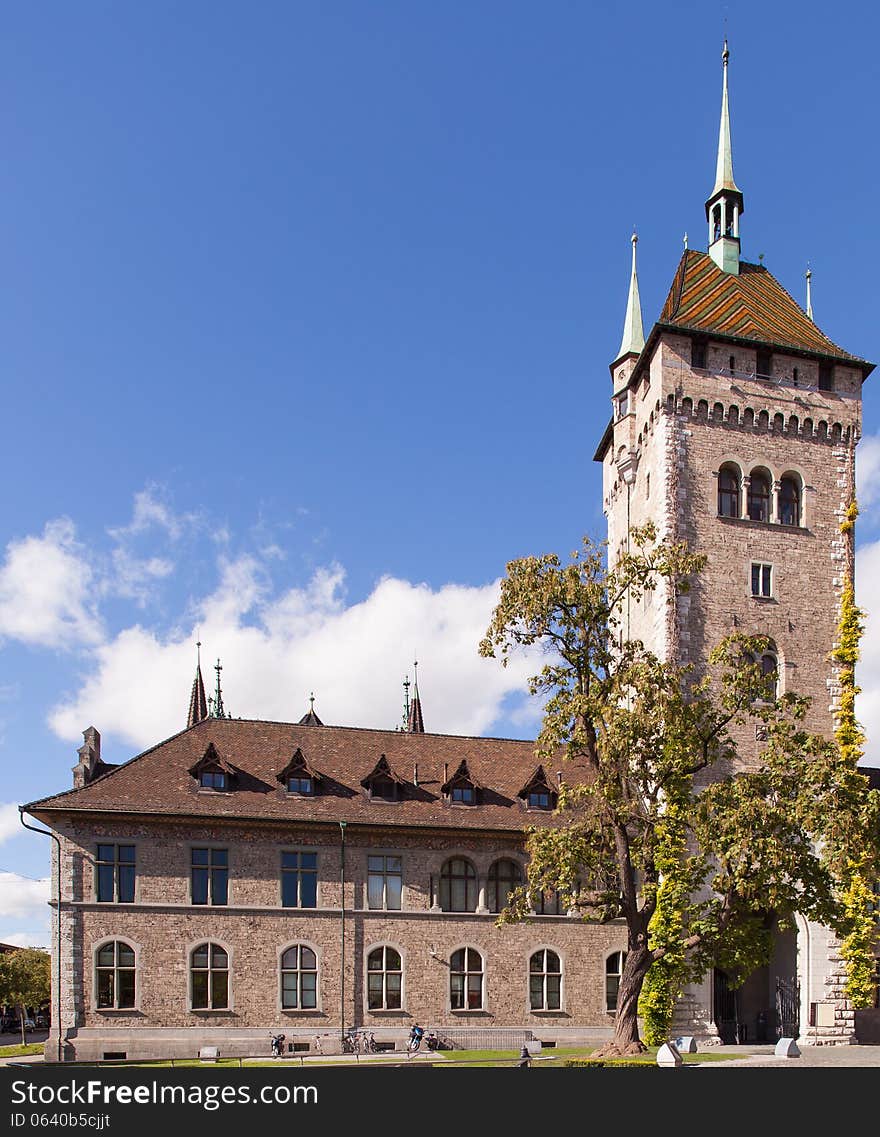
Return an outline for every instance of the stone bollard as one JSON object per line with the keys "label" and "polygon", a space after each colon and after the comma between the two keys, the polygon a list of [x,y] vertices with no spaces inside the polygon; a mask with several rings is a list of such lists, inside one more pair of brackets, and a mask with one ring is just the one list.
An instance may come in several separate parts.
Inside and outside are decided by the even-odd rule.
{"label": "stone bollard", "polygon": [[683,1065],[683,1060],[679,1051],[675,1043],[671,1041],[664,1044],[659,1048],[656,1060],[657,1065],[663,1067],[677,1067]]}
{"label": "stone bollard", "polygon": [[778,1057],[797,1058],[801,1056],[800,1051],[794,1038],[783,1037],[779,1039],[775,1046],[774,1055]]}
{"label": "stone bollard", "polygon": [[684,1036],[676,1039],[675,1044],[680,1053],[696,1053],[698,1050],[696,1039],[692,1036]]}

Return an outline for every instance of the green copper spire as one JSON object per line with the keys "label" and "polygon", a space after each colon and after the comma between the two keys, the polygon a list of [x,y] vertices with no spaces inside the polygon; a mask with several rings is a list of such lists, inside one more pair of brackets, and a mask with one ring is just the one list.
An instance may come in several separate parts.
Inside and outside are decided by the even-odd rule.
{"label": "green copper spire", "polygon": [[637,274],[636,249],[638,238],[634,231],[632,238],[632,271],[622,338],[617,357],[619,359],[628,354],[640,354],[645,344]]}
{"label": "green copper spire", "polygon": [[734,180],[732,161],[732,152],[729,107],[728,82],[728,67],[729,53],[727,41],[725,38],[722,55],[723,69],[723,85],[721,113],[715,183],[712,193],[712,197],[721,190],[730,190],[739,192]]}
{"label": "green copper spire", "polygon": [[709,225],[709,241],[708,252],[715,264],[725,272],[738,275],[740,259],[740,245],[739,220],[744,208],[742,194],[735,182],[733,172],[728,89],[728,71],[729,49],[725,38],[722,55],[723,71],[723,88],[715,182],[712,193],[706,203],[706,214]]}
{"label": "green copper spire", "polygon": [[210,713],[212,717],[221,718],[229,718],[230,716],[226,711],[224,706],[221,687],[220,674],[222,667],[218,658],[214,669],[216,673],[216,685],[215,694],[212,700],[209,700],[211,707]]}

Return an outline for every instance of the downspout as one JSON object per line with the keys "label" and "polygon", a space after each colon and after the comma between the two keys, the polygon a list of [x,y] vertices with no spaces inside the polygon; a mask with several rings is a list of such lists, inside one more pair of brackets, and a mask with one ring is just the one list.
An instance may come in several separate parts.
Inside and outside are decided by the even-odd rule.
{"label": "downspout", "polygon": [[340,993],[340,1036],[344,1045],[345,1036],[345,906],[345,834],[346,822],[339,821],[340,835],[341,868],[340,872],[341,894],[340,902],[341,912],[341,970]]}
{"label": "downspout", "polygon": [[48,836],[55,842],[57,850],[56,897],[57,930],[56,961],[57,980],[56,985],[56,1008],[55,1019],[57,1034],[57,1042],[56,1061],[60,1064],[63,1060],[61,997],[61,947],[62,937],[61,933],[62,857],[60,840],[56,834],[47,829],[41,829],[27,823],[24,819],[24,806],[19,806],[20,823],[28,830]]}

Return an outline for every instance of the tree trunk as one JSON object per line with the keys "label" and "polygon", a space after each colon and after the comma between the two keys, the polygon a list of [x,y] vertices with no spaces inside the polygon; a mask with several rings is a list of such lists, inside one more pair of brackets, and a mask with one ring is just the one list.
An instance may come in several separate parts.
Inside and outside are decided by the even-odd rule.
{"label": "tree trunk", "polygon": [[614,1026],[614,1035],[611,1041],[603,1045],[596,1053],[596,1057],[616,1057],[643,1053],[647,1048],[639,1037],[638,1018],[638,1002],[644,979],[652,961],[649,951],[642,945],[628,951],[619,987]]}
{"label": "tree trunk", "polygon": [[19,1010],[21,1030],[22,1046],[26,1046],[26,1027],[25,1023],[26,1011],[24,1005],[19,1006]]}

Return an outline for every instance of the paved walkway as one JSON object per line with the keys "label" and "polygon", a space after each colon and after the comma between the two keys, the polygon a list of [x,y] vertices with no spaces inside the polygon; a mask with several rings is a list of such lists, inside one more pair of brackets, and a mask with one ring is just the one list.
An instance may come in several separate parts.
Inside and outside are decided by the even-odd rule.
{"label": "paved walkway", "polygon": [[817,1068],[880,1067],[880,1046],[801,1046],[799,1058],[784,1058],[774,1056],[774,1046],[761,1046],[723,1047],[711,1048],[712,1052],[750,1055],[733,1061],[701,1063],[697,1068],[711,1070],[731,1070],[757,1067],[795,1069]]}

